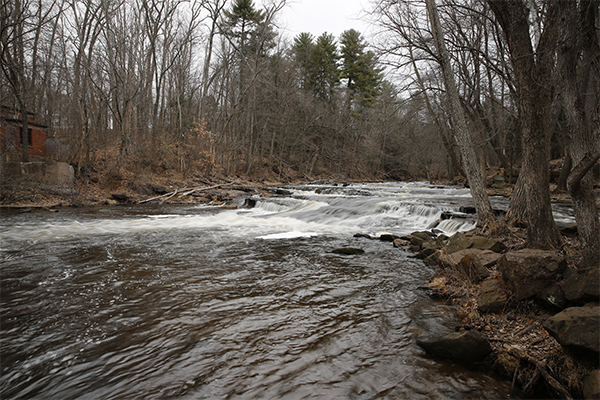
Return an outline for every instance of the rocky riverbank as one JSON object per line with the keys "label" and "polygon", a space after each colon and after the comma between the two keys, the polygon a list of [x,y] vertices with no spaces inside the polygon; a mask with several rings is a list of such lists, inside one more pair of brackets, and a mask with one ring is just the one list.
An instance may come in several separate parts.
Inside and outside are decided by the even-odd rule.
{"label": "rocky riverbank", "polygon": [[436,231],[416,232],[409,236],[393,238],[394,246],[413,252],[415,257],[439,268],[425,289],[432,297],[445,300],[456,306],[457,325],[454,332],[427,332],[417,339],[417,343],[430,353],[447,358],[467,360],[482,363],[505,375],[520,387],[523,395],[540,392],[559,398],[600,399],[600,332],[600,271],[599,267],[582,269],[577,263],[576,250],[577,242],[565,237],[567,243],[560,252],[525,249],[524,231],[512,229],[500,240],[477,236],[474,232],[458,233],[450,238]]}

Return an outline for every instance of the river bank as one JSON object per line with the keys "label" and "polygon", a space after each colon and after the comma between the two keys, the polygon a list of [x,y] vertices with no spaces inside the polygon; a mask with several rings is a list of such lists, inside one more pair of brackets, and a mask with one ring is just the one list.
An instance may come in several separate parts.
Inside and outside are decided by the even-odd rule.
{"label": "river bank", "polygon": [[529,396],[537,392],[552,398],[574,398],[597,399],[600,395],[599,345],[600,305],[600,281],[598,268],[579,268],[577,253],[578,244],[576,237],[564,237],[565,245],[558,253],[525,249],[525,232],[518,228],[511,228],[503,237],[492,239],[478,236],[476,231],[455,234],[450,238],[427,231],[396,239],[393,245],[415,253],[415,257],[439,268],[425,289],[432,298],[439,299],[455,307],[457,324],[454,333],[440,332],[429,332],[417,342],[430,353],[453,359],[468,359],[502,374],[512,381],[513,388],[519,386],[522,396]]}

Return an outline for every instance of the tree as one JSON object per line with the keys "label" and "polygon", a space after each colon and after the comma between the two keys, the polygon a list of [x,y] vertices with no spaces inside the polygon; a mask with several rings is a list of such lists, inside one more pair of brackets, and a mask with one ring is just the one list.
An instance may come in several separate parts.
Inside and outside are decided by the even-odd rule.
{"label": "tree", "polygon": [[340,82],[340,72],[338,64],[340,57],[338,51],[336,42],[333,36],[325,32],[318,37],[315,45],[311,54],[310,71],[310,83],[316,97],[332,104],[334,97],[334,90]]}
{"label": "tree", "polygon": [[600,41],[596,31],[600,18],[600,11],[594,1],[583,1],[579,2],[560,2],[560,13],[564,22],[559,38],[558,59],[559,72],[558,77],[558,84],[562,106],[569,126],[569,158],[575,165],[567,180],[567,186],[572,199],[579,235],[582,243],[583,263],[592,266],[598,266],[600,259],[600,222],[593,191],[593,178],[590,170],[600,157]]}
{"label": "tree", "polygon": [[304,32],[294,38],[294,42],[292,46],[292,50],[296,64],[297,64],[299,78],[301,87],[306,90],[311,90],[312,88],[311,80],[312,68],[312,55],[315,45],[313,36],[310,33]]}
{"label": "tree", "polygon": [[453,122],[455,134],[460,148],[463,160],[463,165],[469,181],[469,185],[478,217],[477,223],[479,227],[490,229],[493,233],[497,228],[497,223],[486,192],[482,175],[472,143],[473,141],[467,125],[450,63],[450,58],[445,45],[436,5],[434,0],[426,0],[427,9],[431,25],[432,33],[441,66],[448,99],[447,103],[452,114],[451,122]]}
{"label": "tree", "polygon": [[[546,11],[543,16],[542,27],[535,50],[530,32],[534,30],[530,23],[528,2],[524,0],[487,0],[502,29],[507,40],[511,62],[515,78],[516,96],[523,147],[523,160],[520,178],[525,200],[528,246],[534,248],[549,249],[558,247],[561,243],[561,238],[552,215],[549,185],[549,167],[550,149],[549,124],[551,120],[552,96],[552,80],[555,49],[557,41],[557,30],[560,23],[559,2],[545,1]],[[520,207],[513,199],[510,207]]]}
{"label": "tree", "polygon": [[21,128],[22,162],[29,162],[28,118],[35,91],[35,70],[39,62],[38,53],[39,40],[43,30],[50,22],[55,20],[61,11],[55,1],[44,3],[40,1],[35,5],[26,0],[2,0],[0,4],[0,63],[3,75],[10,88],[10,92],[17,104],[22,123]]}
{"label": "tree", "polygon": [[373,52],[365,50],[367,46],[361,34],[353,28],[342,33],[340,41],[341,45],[341,57],[343,61],[342,65],[341,78],[347,80],[347,87],[352,98],[358,99],[361,104],[368,106],[372,105],[375,99],[379,94],[381,90],[382,76],[382,70],[377,67],[377,61]]}

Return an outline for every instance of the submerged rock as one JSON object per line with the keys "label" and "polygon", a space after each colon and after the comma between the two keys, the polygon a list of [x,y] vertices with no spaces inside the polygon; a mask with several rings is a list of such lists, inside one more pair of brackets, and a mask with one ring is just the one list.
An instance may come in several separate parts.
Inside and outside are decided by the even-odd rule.
{"label": "submerged rock", "polygon": [[339,248],[332,251],[332,253],[340,254],[345,255],[359,255],[364,253],[366,252],[362,249],[355,248],[349,247],[345,247],[343,248]]}
{"label": "submerged rock", "polygon": [[417,344],[429,353],[436,355],[453,359],[472,360],[472,361],[479,360],[487,356],[492,350],[490,345],[486,338],[480,332],[473,330],[456,332],[440,335],[426,334],[417,339]]}
{"label": "submerged rock", "polygon": [[600,307],[597,303],[580,307],[571,307],[549,318],[544,322],[543,326],[562,346],[585,352],[594,352],[596,359],[600,351]]}

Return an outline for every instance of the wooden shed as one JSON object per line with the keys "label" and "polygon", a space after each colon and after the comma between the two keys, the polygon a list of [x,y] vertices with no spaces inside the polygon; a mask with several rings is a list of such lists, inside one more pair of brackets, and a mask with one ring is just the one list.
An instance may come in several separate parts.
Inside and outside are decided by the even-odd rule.
{"label": "wooden shed", "polygon": [[[22,154],[21,142],[22,128],[22,121],[20,112],[14,108],[0,105],[0,154],[13,154],[17,153]],[[36,156],[45,157],[47,152],[46,147],[47,126],[42,125],[35,122],[33,113],[28,113],[28,125],[29,129],[28,136],[29,147],[28,152],[30,156]]]}

